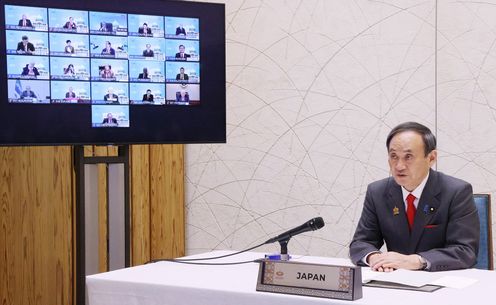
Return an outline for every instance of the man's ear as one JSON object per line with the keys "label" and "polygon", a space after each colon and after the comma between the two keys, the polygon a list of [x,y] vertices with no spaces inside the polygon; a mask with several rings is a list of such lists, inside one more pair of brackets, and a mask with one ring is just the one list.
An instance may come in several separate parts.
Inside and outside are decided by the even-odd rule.
{"label": "man's ear", "polygon": [[434,164],[437,160],[437,150],[432,150],[428,155],[429,160],[429,164],[430,166],[434,165]]}

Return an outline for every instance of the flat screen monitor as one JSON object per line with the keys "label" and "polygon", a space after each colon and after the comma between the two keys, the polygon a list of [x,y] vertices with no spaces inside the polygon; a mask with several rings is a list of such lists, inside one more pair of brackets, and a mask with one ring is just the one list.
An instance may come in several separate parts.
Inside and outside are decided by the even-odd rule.
{"label": "flat screen monitor", "polygon": [[76,2],[21,0],[0,0],[0,22],[3,26],[0,32],[0,67],[0,145],[51,145],[177,143],[221,143],[226,141],[225,31],[225,9],[223,4],[176,1],[149,0],[142,2],[127,0],[91,0]]}

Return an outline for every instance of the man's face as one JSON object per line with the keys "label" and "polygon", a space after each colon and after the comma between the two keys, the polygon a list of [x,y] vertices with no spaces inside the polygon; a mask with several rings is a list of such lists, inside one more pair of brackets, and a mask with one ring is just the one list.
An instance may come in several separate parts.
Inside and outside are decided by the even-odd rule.
{"label": "man's face", "polygon": [[185,47],[184,46],[180,46],[179,49],[180,53],[184,53],[185,51]]}
{"label": "man's face", "polygon": [[22,40],[24,44],[27,44],[28,42],[28,38]]}
{"label": "man's face", "polygon": [[180,68],[180,73],[183,74],[184,72],[184,68]]}
{"label": "man's face", "polygon": [[425,157],[424,144],[421,135],[413,131],[405,131],[395,135],[391,140],[389,147],[388,157],[388,161],[391,173],[395,181],[409,191],[413,191],[422,181],[426,176],[431,166],[435,163],[437,156],[437,150],[432,151]]}

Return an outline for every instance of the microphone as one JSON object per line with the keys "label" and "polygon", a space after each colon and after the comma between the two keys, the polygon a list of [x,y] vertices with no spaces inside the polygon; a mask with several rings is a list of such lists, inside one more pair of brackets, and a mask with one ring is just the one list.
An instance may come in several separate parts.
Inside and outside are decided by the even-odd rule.
{"label": "microphone", "polygon": [[324,227],[325,223],[322,217],[316,217],[295,228],[294,228],[283,233],[266,241],[265,244],[267,244],[275,242],[288,241],[291,237],[299,234],[302,233],[310,231],[314,231]]}

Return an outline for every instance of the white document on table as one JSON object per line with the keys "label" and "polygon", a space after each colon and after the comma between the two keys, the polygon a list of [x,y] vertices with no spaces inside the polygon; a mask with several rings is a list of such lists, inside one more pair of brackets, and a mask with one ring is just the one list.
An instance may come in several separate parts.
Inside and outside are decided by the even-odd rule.
{"label": "white document on table", "polygon": [[446,272],[436,272],[416,271],[400,269],[390,272],[379,272],[373,271],[369,268],[365,267],[362,270],[362,282],[366,283],[370,281],[379,281],[395,283],[415,287],[421,287],[425,285],[433,285],[454,288],[458,288],[458,289],[467,287],[477,282],[475,279],[457,276],[446,275]]}

